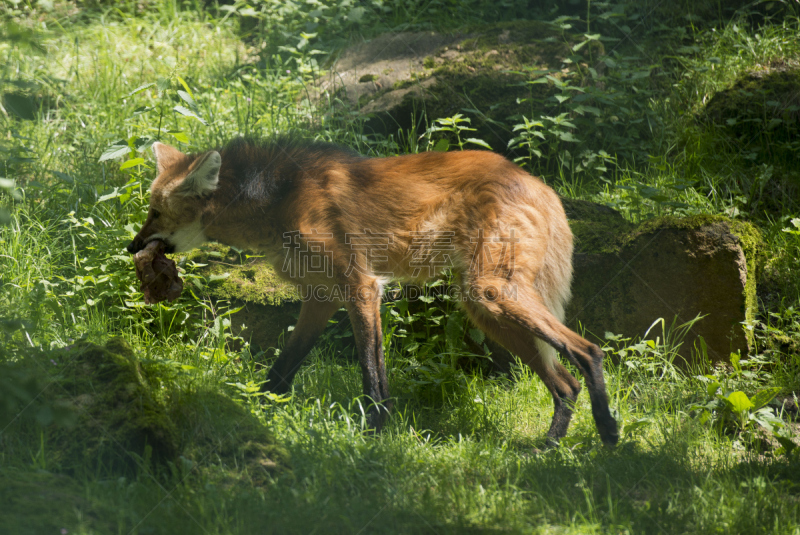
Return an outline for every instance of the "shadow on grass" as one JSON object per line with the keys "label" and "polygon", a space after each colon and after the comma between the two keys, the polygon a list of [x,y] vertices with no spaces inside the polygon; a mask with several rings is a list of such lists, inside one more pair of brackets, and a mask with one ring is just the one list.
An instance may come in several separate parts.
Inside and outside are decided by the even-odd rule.
{"label": "shadow on grass", "polygon": [[[459,533],[555,531],[629,531],[649,533],[762,533],[791,532],[800,522],[800,462],[741,456],[731,448],[713,444],[692,424],[671,416],[643,438],[629,440],[612,452],[600,446],[593,430],[579,424],[572,432],[572,445],[537,453],[501,425],[463,427],[463,421],[478,418],[486,406],[476,402],[468,407],[422,406],[408,401],[395,416],[402,420],[378,437],[366,436],[353,424],[352,411],[325,409],[336,404],[298,397],[285,405],[267,407],[262,415],[221,393],[219,386],[200,387],[172,380],[164,369],[154,376],[156,364],[139,362],[130,350],[114,342],[104,346],[82,345],[71,364],[86,371],[55,392],[70,392],[70,400],[86,394],[110,404],[105,413],[85,399],[71,408],[79,414],[71,426],[43,427],[30,418],[20,418],[3,432],[0,477],[0,525],[14,528],[14,532],[125,533]],[[96,439],[126,428],[100,416],[122,410],[132,421],[143,406],[158,412],[161,425],[170,427],[174,454],[170,457],[148,454],[148,442],[116,439],[116,447],[134,463],[115,463],[98,448],[110,445]],[[305,387],[358,392],[357,374],[330,372]],[[421,420],[438,435],[430,440],[404,424]],[[96,453],[71,459],[82,445]],[[103,384],[128,393],[102,394]],[[67,451],[58,449],[67,436],[73,443]],[[60,371],[57,380],[66,381],[74,372]],[[93,362],[100,376],[91,375],[87,362]],[[63,369],[69,364],[47,355],[51,359]],[[94,419],[91,428],[83,424],[88,415]]]}

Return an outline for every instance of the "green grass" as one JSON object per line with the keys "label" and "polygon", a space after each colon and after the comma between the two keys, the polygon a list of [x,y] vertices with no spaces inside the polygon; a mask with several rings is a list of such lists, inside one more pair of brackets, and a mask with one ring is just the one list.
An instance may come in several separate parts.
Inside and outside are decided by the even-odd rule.
{"label": "green grass", "polygon": [[[387,358],[396,406],[387,428],[377,437],[366,434],[359,366],[342,350],[348,327],[341,325],[316,348],[295,381],[295,394],[287,399],[257,396],[265,355],[256,355],[228,329],[229,303],[210,299],[209,281],[189,259],[184,266],[187,290],[172,304],[145,308],[125,245],[141,222],[153,173],[147,139],[162,138],[188,151],[208,147],[240,134],[262,136],[293,130],[352,146],[366,154],[385,155],[419,148],[421,142],[408,132],[389,138],[362,136],[360,119],[339,105],[316,109],[306,97],[325,55],[309,54],[388,28],[450,30],[521,15],[525,6],[509,3],[501,13],[492,2],[428,2],[414,9],[403,2],[369,3],[360,23],[350,7],[329,7],[313,17],[305,4],[288,3],[280,14],[263,1],[260,18],[252,20],[187,3],[154,0],[78,7],[66,2],[3,5],[0,50],[0,93],[18,95],[0,111],[0,174],[21,187],[21,201],[0,192],[0,205],[10,211],[10,225],[0,227],[0,460],[0,524],[9,533],[472,533],[798,533],[800,526],[800,455],[780,451],[774,434],[753,422],[742,432],[718,433],[695,407],[713,401],[712,382],[750,397],[773,386],[781,391],[770,407],[796,441],[800,370],[800,235],[791,220],[800,216],[791,189],[762,187],[784,177],[777,165],[769,177],[695,119],[709,98],[748,71],[775,60],[798,61],[797,16],[756,25],[746,16],[722,21],[712,32],[674,6],[638,27],[636,3],[590,6],[592,32],[601,31],[620,70],[607,80],[606,93],[616,95],[599,116],[596,132],[620,140],[621,151],[606,170],[575,171],[556,159],[568,145],[551,141],[549,160],[528,163],[554,172],[546,179],[564,194],[609,204],[636,222],[663,215],[724,214],[755,222],[767,243],[759,273],[761,312],[756,325],[758,346],[735,367],[678,369],[669,363],[678,340],[659,331],[648,340],[608,340],[606,374],[611,404],[621,424],[622,442],[613,452],[600,445],[586,394],[580,396],[569,434],[558,448],[541,451],[553,406],[542,381],[517,368],[512,378],[491,374],[482,357],[462,355],[471,366],[452,366],[453,354],[434,344],[409,352],[397,333],[387,338]],[[155,398],[175,423],[181,455],[161,464],[141,452],[120,451],[131,460],[132,469],[64,460],[59,438],[72,431],[80,442],[69,411],[82,411],[79,399],[58,399],[67,361],[52,360],[42,351],[61,350],[83,339],[99,343],[120,335],[131,345]],[[634,83],[627,76],[654,63],[662,74]],[[132,149],[121,157],[97,161],[112,144]],[[533,13],[550,21],[561,13],[582,17],[588,12],[563,6],[557,14]],[[618,41],[623,23],[636,30],[637,43]],[[729,16],[717,3],[702,3],[716,19]],[[300,47],[300,32],[320,34]],[[187,84],[194,106],[181,96]],[[198,117],[173,111],[178,104]]]}

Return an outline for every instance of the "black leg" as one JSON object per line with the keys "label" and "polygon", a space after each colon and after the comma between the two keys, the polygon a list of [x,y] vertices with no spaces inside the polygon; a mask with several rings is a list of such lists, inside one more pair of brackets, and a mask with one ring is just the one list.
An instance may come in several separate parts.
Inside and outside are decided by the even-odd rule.
{"label": "black leg", "polygon": [[369,409],[367,416],[368,426],[377,432],[381,430],[388,416],[391,406],[383,352],[383,338],[379,308],[381,295],[378,288],[374,287],[361,293],[361,297],[348,304],[348,311],[354,331],[355,341],[357,346],[362,374],[363,391],[366,397],[376,404]]}
{"label": "black leg", "polygon": [[339,302],[325,301],[318,301],[311,299],[303,303],[297,324],[282,352],[268,373],[267,381],[261,389],[278,394],[285,394],[290,390],[292,381],[304,359],[310,351],[325,328],[329,319],[340,306]]}

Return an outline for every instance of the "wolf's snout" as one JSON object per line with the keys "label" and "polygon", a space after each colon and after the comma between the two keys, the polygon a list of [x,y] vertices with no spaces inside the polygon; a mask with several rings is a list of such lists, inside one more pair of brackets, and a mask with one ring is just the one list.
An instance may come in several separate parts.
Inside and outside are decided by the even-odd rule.
{"label": "wolf's snout", "polygon": [[133,239],[128,245],[126,249],[129,253],[134,254],[138,252],[143,249],[143,245],[142,240],[137,239]]}

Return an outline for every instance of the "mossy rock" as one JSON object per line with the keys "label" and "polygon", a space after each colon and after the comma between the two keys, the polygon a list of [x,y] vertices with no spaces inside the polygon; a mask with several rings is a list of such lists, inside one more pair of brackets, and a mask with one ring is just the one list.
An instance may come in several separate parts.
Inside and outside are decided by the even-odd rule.
{"label": "mossy rock", "polygon": [[[575,235],[576,251],[574,259],[573,297],[567,309],[566,323],[576,329],[578,321],[589,332],[602,340],[606,332],[632,337],[643,336],[656,319],[663,318],[668,328],[674,321],[679,325],[690,321],[699,314],[707,315],[692,327],[679,350],[680,355],[687,363],[693,359],[692,349],[698,350],[704,342],[708,359],[713,362],[728,361],[731,352],[747,352],[753,345],[752,330],[745,327],[753,323],[757,310],[756,287],[759,258],[763,250],[760,232],[753,225],[721,216],[665,217],[649,221],[614,236],[608,229],[623,229],[619,214],[602,217],[607,208],[603,207],[585,222],[578,220],[570,220]],[[650,336],[665,336],[658,330]]]}
{"label": "mossy rock", "polygon": [[701,118],[713,124],[740,148],[755,153],[757,162],[797,162],[796,154],[800,148],[800,65],[786,63],[781,61],[759,70],[747,72],[729,88],[718,92],[711,98],[702,113]]}
{"label": "mossy rock", "polygon": [[159,464],[175,460],[179,450],[176,428],[154,388],[155,377],[137,360],[129,346],[121,339],[112,339],[102,346],[86,342],[79,343],[69,348],[52,351],[42,359],[55,373],[48,391],[57,403],[72,405],[78,419],[69,427],[48,427],[48,456],[55,465],[68,472],[89,466],[118,473],[135,473],[138,464],[143,460]]}
{"label": "mossy rock", "polygon": [[[630,338],[641,338],[657,318],[663,318],[667,328],[693,320],[699,313],[708,315],[692,327],[679,349],[676,364],[695,362],[692,350],[701,347],[700,336],[705,344],[708,359],[712,362],[727,362],[731,352],[740,351],[744,354],[754,346],[753,333],[745,325],[752,325],[757,311],[756,287],[758,266],[762,263],[763,244],[760,232],[753,225],[719,216],[663,217],[636,225],[626,221],[618,212],[606,206],[586,201],[562,199],[573,232],[575,245],[572,297],[566,310],[565,324],[575,330],[584,329],[588,338],[603,343],[606,332]],[[487,342],[499,370],[508,370],[515,359],[498,344]],[[664,336],[660,328],[655,328],[648,337]]]}
{"label": "mossy rock", "polygon": [[[496,150],[504,151],[512,137],[511,126],[520,121],[521,114],[531,115],[530,107],[519,104],[529,99],[549,97],[557,91],[552,83],[526,84],[548,72],[557,77],[570,76],[576,73],[576,64],[563,61],[576,53],[570,48],[585,38],[561,33],[551,25],[537,21],[512,21],[480,26],[462,34],[443,35],[432,32],[409,32],[382,35],[369,42],[353,46],[341,52],[337,61],[330,66],[330,76],[321,81],[317,96],[337,98],[360,108],[361,113],[368,116],[367,129],[382,133],[394,133],[400,128],[419,131],[419,121],[424,110],[428,121],[467,112],[475,131],[465,136],[485,140]],[[577,52],[588,60],[603,55],[603,46],[593,40]]]}
{"label": "mossy rock", "polygon": [[280,278],[269,264],[255,253],[243,252],[217,244],[208,244],[188,255],[188,259],[200,266],[193,269],[210,281],[205,289],[213,298],[229,300],[233,308],[241,309],[230,316],[232,333],[251,343],[254,352],[270,350],[281,346],[290,326],[295,324],[301,305],[295,285]]}
{"label": "mossy rock", "polygon": [[635,224],[629,222],[617,211],[607,206],[587,201],[563,198],[561,200],[565,210],[573,235],[575,249],[578,254],[586,254],[610,252],[616,252],[620,246],[619,242],[636,228]]}
{"label": "mossy rock", "polygon": [[240,252],[227,246],[211,243],[197,249],[188,255],[187,259],[199,265],[198,272],[207,278],[211,283],[209,290],[214,297],[271,305],[279,305],[298,301],[299,297],[295,285],[279,277],[271,266],[258,254],[244,251]]}
{"label": "mossy rock", "polygon": [[698,117],[712,136],[714,147],[724,159],[732,157],[740,158],[743,165],[752,165],[751,175],[742,179],[745,187],[749,192],[752,212],[764,210],[774,213],[782,213],[789,209],[800,207],[800,173],[797,156],[800,152],[800,63],[778,60],[758,70],[746,72],[729,88],[715,93]]}

